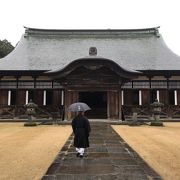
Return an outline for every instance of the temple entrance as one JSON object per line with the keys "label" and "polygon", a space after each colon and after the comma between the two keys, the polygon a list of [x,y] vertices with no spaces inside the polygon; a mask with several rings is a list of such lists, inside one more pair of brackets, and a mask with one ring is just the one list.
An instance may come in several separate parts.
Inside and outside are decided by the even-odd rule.
{"label": "temple entrance", "polygon": [[90,106],[92,110],[86,112],[86,117],[93,119],[117,119],[121,118],[121,93],[120,88],[123,84],[125,82],[129,81],[134,78],[138,76],[138,72],[133,72],[124,69],[110,59],[100,58],[94,56],[92,57],[83,58],[74,60],[61,70],[52,72],[49,74],[55,81],[60,82],[61,86],[65,89],[65,115],[68,119],[68,106],[73,103],[80,101],[86,103]]}
{"label": "temple entrance", "polygon": [[92,110],[86,112],[86,116],[89,118],[98,119],[106,119],[107,117],[107,92],[79,92],[79,101],[82,102],[86,103],[87,104],[91,107]]}

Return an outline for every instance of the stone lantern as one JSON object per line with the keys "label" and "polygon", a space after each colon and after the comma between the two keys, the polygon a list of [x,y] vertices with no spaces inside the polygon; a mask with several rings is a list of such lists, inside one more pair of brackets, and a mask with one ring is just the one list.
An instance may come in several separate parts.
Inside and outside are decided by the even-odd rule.
{"label": "stone lantern", "polygon": [[36,109],[38,107],[37,104],[35,104],[32,100],[31,98],[29,102],[29,103],[23,106],[27,107],[26,108],[26,111],[28,115],[28,122],[27,122],[23,125],[28,126],[36,126],[36,123],[32,121],[32,116],[36,114],[35,108]]}
{"label": "stone lantern", "polygon": [[163,124],[160,120],[160,116],[161,110],[164,105],[164,104],[159,102],[158,99],[154,99],[156,100],[151,104],[153,114],[154,120],[152,120],[150,125],[153,126],[163,126]]}

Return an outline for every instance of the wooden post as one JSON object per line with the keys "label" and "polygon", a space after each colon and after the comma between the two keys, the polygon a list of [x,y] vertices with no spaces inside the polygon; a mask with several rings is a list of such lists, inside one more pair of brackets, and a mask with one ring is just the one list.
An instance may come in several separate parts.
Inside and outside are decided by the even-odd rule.
{"label": "wooden post", "polygon": [[107,110],[108,114],[108,118],[111,119],[119,119],[119,91],[117,90],[113,90],[115,91],[110,91],[106,92],[108,93],[108,105],[107,109],[108,108]]}
{"label": "wooden post", "polygon": [[107,118],[110,119],[110,96],[109,98],[110,95],[108,90],[107,93]]}
{"label": "wooden post", "polygon": [[64,92],[64,117],[66,121],[68,119],[67,110],[67,89],[65,89]]}
{"label": "wooden post", "polygon": [[65,97],[64,95],[65,101],[65,116],[68,121],[71,117],[71,113],[67,111],[68,106],[73,103],[77,102],[79,98],[79,92],[78,91],[66,90],[65,93]]}
{"label": "wooden post", "polygon": [[122,103],[122,99],[121,88],[120,88],[118,93],[119,95],[119,120],[123,119],[122,118],[122,108],[121,110]]}

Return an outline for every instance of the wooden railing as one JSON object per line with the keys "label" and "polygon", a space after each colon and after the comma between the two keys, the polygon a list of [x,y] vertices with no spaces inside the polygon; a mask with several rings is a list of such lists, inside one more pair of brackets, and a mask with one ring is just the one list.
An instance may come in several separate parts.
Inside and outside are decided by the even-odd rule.
{"label": "wooden railing", "polygon": [[[9,119],[15,118],[16,117],[22,119],[27,119],[27,117],[26,108],[23,106],[15,106],[11,105],[11,106],[4,105],[0,105],[0,118]],[[38,108],[36,110],[36,118],[58,118],[62,120],[64,119],[64,107],[50,106],[38,106]]]}
{"label": "wooden railing", "polygon": [[[152,116],[153,112],[152,113],[152,108],[149,106],[145,106],[131,105],[127,105],[125,106],[126,105],[122,106],[124,113],[126,117],[132,117],[133,112],[137,112],[138,117],[141,118],[145,117],[147,118]],[[164,107],[163,105],[160,116],[162,118],[180,118],[180,106],[170,105],[165,105]]]}
{"label": "wooden railing", "polygon": [[[64,119],[64,107],[50,106],[39,106],[36,110],[36,117],[39,118],[57,118]],[[26,109],[24,106],[10,106],[0,105],[0,118],[4,118],[9,119],[17,117],[23,119],[27,118]],[[128,105],[123,105],[122,107],[125,117],[132,117],[133,113],[133,112],[137,112],[138,119],[139,118],[148,118],[152,116],[152,108],[149,106]],[[161,118],[169,118],[167,117],[174,118],[180,118],[180,106],[170,105],[166,105],[162,108],[161,115],[160,113]]]}

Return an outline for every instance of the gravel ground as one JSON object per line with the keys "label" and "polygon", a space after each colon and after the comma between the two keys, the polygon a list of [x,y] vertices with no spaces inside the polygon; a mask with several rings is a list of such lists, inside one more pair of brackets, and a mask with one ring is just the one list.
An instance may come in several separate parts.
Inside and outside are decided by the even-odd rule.
{"label": "gravel ground", "polygon": [[115,126],[117,125],[112,126],[116,131],[134,150],[154,169],[166,180],[179,180],[180,178],[180,123],[164,123],[165,127],[143,126],[134,127],[126,126]]}
{"label": "gravel ground", "polygon": [[45,173],[47,169],[51,164],[54,159],[68,138],[72,131],[70,126],[61,126],[55,125],[47,126],[49,125],[44,125],[33,127],[24,127],[22,123],[0,123],[0,180],[39,180]]}

